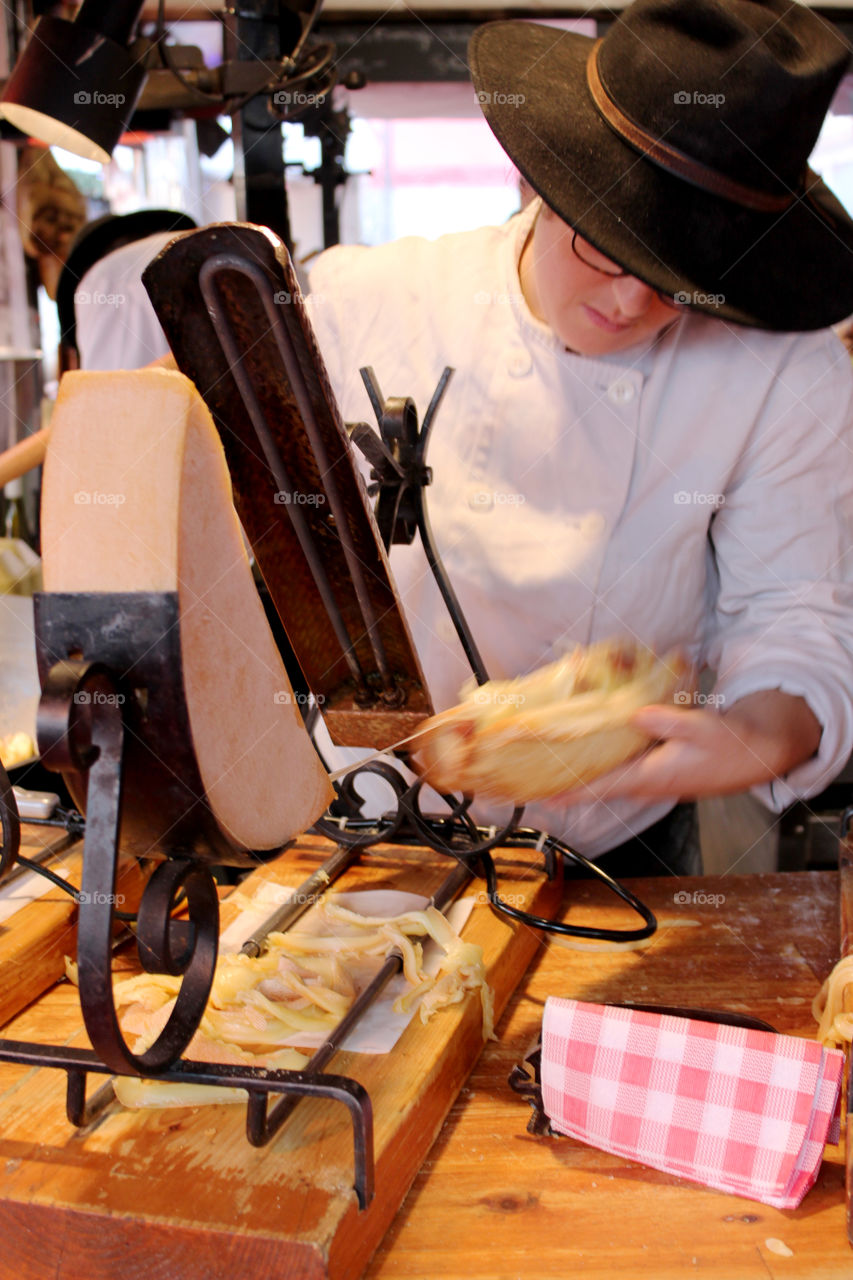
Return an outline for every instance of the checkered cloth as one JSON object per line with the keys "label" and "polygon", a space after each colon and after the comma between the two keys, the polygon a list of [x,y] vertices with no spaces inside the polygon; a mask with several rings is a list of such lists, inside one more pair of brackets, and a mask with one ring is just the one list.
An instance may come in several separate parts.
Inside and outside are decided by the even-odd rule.
{"label": "checkered cloth", "polygon": [[782,1208],[796,1208],[815,1181],[826,1143],[838,1143],[843,1054],[810,1040],[684,1018],[549,997],[543,1020],[541,1079],[543,1105],[554,1130],[607,1151],[696,1182]]}

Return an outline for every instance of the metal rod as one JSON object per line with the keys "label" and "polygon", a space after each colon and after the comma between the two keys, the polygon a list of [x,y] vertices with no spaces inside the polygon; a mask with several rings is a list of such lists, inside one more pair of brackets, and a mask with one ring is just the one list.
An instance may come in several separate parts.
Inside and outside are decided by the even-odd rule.
{"label": "metal rod", "polygon": [[265,948],[268,935],[273,932],[283,932],[303,914],[316,900],[319,895],[358,857],[360,850],[356,845],[339,845],[335,852],[310,876],[287,899],[242,945],[241,953],[257,958]]}
{"label": "metal rod", "polygon": [[[488,672],[436,546],[429,518],[425,487],[418,490],[416,501],[417,524],[426,557],[467,659],[478,685],[482,686],[489,681]],[[422,468],[426,467],[427,446],[433,422],[453,371],[448,365],[443,372],[422,423],[418,445],[418,460]]]}
{"label": "metal rod", "polygon": [[[328,1062],[340,1048],[347,1037],[390,980],[402,969],[402,958],[399,952],[394,951],[388,955],[379,971],[369,985],[357,998],[344,1017],[337,1025],[332,1034],[316,1051],[304,1068],[307,1075],[321,1073]],[[457,864],[427,904],[440,911],[454,898],[461,888],[471,877],[471,872],[461,864]],[[271,1132],[276,1132],[292,1112],[298,1101],[298,1097],[283,1098],[274,1108],[268,1117],[267,1125]]]}
{"label": "metal rod", "polygon": [[[281,492],[293,493],[293,489],[252,382],[242,364],[242,356],[227,322],[213,278],[220,269],[241,270],[242,264],[235,255],[219,254],[207,260],[199,272],[199,283],[214,329],[225,353],[233,376],[267,463]],[[369,694],[367,683],[325,570],[302,509],[297,503],[290,502],[289,513],[294,530],[352,677],[358,689],[365,695]]]}
{"label": "metal rod", "polygon": [[468,626],[457,597],[435,545],[422,490],[417,501],[417,521],[422,543],[428,563],[451,618],[452,622],[478,685],[482,686],[488,682],[489,676],[478,647]]}
{"label": "metal rod", "polygon": [[115,1100],[115,1095],[112,1082],[108,1081],[100,1086],[87,1101],[86,1096],[86,1084],[87,1076],[84,1071],[69,1068],[67,1072],[66,1113],[69,1122],[76,1127],[82,1127],[89,1124]]}

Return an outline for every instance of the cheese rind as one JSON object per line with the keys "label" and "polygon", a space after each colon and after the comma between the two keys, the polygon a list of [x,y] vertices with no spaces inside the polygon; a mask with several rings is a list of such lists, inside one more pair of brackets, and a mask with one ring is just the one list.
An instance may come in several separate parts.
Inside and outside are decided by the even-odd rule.
{"label": "cheese rind", "polygon": [[301,832],[318,818],[333,796],[327,775],[308,736],[256,590],[233,503],[224,453],[210,414],[192,383],[180,373],[153,368],[128,372],[74,372],[64,376],[55,408],[43,482],[42,543],[46,592],[178,592],[182,675],[193,745],[205,793],[216,820],[233,844],[246,849],[272,849]]}

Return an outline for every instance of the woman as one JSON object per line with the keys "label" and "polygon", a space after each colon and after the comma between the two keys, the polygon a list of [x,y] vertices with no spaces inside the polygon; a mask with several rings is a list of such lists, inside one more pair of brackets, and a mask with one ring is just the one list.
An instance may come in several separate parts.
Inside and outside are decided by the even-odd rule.
{"label": "woman", "polygon": [[[843,347],[827,327],[853,311],[853,222],[805,164],[849,54],[836,31],[803,7],[783,0],[638,0],[600,42],[528,23],[493,23],[477,31],[470,50],[474,85],[490,126],[539,198],[507,225],[428,241],[410,239],[376,249],[338,248],[322,256],[312,274],[313,320],[347,421],[369,413],[357,369],[372,364],[385,395],[411,395],[423,411],[445,364],[457,367],[430,441],[430,512],[439,547],[492,677],[525,674],[575,644],[626,634],[662,653],[678,645],[717,676],[713,697],[687,705],[647,708],[636,719],[661,745],[582,793],[527,807],[524,822],[546,829],[592,857],[619,848],[634,836],[675,870],[691,867],[689,828],[676,801],[752,789],[774,810],[824,789],[853,750],[853,599],[849,551],[853,501],[853,377]],[[468,670],[419,552],[398,547],[391,560],[437,707],[455,703]]]}

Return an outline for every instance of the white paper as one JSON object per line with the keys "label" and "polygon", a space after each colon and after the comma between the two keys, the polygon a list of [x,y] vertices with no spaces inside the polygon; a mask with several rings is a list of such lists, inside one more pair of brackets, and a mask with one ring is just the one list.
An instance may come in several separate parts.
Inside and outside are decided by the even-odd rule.
{"label": "white paper", "polygon": [[[340,1047],[349,1051],[373,1054],[389,1053],[417,1011],[417,1006],[407,1013],[394,1013],[393,1005],[397,998],[411,989],[401,973],[390,980],[379,997],[367,1011]],[[292,887],[263,882],[250,902],[221,935],[220,948],[221,953],[236,953],[252,934],[295,891]],[[394,890],[365,890],[324,895],[325,900],[363,915],[391,918],[406,912],[424,910],[429,902],[428,897]],[[464,898],[454,902],[444,914],[456,932],[460,932],[474,905],[474,898]],[[440,968],[445,952],[431,940],[424,946],[424,971],[433,977]],[[324,1032],[300,1032],[288,1038],[287,1045],[297,1048],[318,1048],[327,1037]],[[303,932],[318,933],[324,929],[323,921],[310,909],[293,926]],[[383,958],[377,957],[376,972],[382,966]]]}

